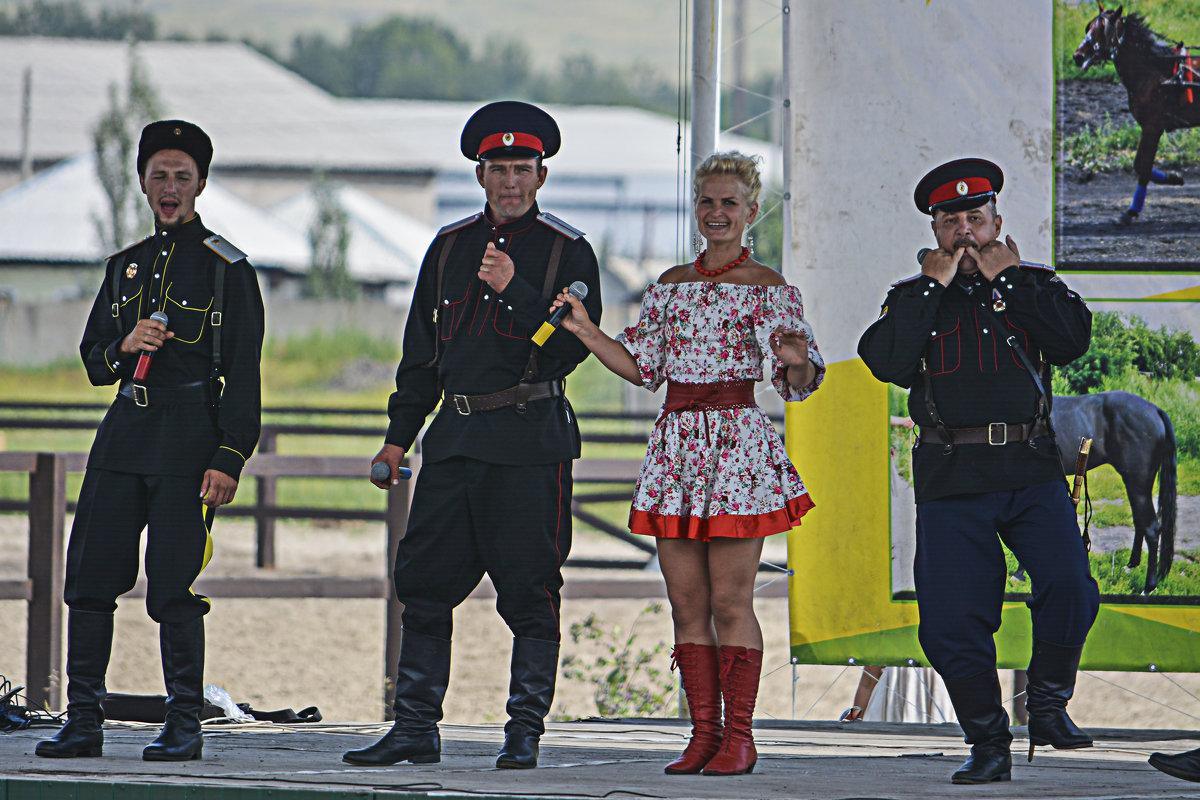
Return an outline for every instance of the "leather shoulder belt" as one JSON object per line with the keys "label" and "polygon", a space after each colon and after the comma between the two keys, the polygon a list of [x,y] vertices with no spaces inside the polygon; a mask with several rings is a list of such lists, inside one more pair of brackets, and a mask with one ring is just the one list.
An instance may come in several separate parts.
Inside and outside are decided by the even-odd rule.
{"label": "leather shoulder belt", "polygon": [[445,393],[443,403],[454,407],[459,414],[466,416],[477,412],[484,412],[515,405],[519,413],[524,413],[527,402],[558,397],[564,394],[563,380],[552,380],[535,383],[520,383],[511,388],[490,394],[468,395]]}

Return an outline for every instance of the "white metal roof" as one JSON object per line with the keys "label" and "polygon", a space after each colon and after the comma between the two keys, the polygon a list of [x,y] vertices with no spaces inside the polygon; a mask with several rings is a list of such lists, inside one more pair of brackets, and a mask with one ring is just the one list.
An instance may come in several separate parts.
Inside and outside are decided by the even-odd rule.
{"label": "white metal roof", "polygon": [[[102,245],[94,219],[105,213],[106,200],[95,171],[93,154],[87,153],[56,165],[0,195],[0,261],[24,261],[36,263],[100,263],[108,253]],[[307,240],[265,212],[210,180],[197,201],[196,208],[206,227],[218,232],[246,253],[255,267],[272,267],[300,273],[308,269],[310,254]],[[148,226],[148,210],[143,201],[138,208]]]}
{"label": "white metal roof", "polygon": [[[415,280],[426,249],[436,234],[436,229],[378,200],[365,192],[349,186],[341,185],[333,188],[337,204],[347,213],[350,232],[348,259],[351,275],[361,281],[409,282]],[[298,234],[306,237],[316,213],[316,203],[312,191],[306,191],[272,207],[270,213]]]}

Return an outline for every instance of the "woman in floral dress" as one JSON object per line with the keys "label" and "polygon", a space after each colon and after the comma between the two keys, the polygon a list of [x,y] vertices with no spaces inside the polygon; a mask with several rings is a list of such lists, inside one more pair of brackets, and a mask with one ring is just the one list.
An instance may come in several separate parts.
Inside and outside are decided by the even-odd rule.
{"label": "woman in floral dress", "polygon": [[674,660],[679,667],[693,722],[692,737],[682,756],[665,768],[668,773],[740,774],[752,771],[756,761],[751,725],[761,669],[763,638],[753,607],[753,589],[765,536],[792,529],[813,505],[769,418],[754,402],[754,385],[767,361],[773,385],[786,400],[804,400],[822,383],[825,367],[803,314],[801,294],[772,269],[754,261],[742,243],[744,230],[756,218],[761,181],[754,158],[734,152],[713,154],[697,170],[693,185],[696,221],[709,247],[695,262],[672,267],[644,292],[639,322],[613,340],[591,322],[579,301],[565,292],[555,300],[555,308],[567,302],[573,310],[563,321],[613,373],[653,391],[667,382],[666,401],[652,433],[628,520],[633,533],[654,536],[671,606],[675,635]]}

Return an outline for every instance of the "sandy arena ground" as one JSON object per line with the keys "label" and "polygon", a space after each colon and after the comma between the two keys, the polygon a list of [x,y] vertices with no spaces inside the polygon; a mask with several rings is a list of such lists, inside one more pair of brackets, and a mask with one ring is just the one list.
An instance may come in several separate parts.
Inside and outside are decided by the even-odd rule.
{"label": "sandy arena ground", "polygon": [[[382,719],[384,604],[377,600],[330,599],[276,600],[215,598],[207,623],[206,681],[227,689],[235,700],[262,710],[318,706],[326,720],[368,722]],[[1085,726],[1200,729],[1200,675],[1093,673],[1082,676],[1070,711],[1079,724]],[[782,598],[762,598],[757,605],[766,640],[763,678],[756,715],[762,718],[833,720],[851,703],[860,670],[837,666],[796,666],[788,664],[787,602]],[[511,637],[490,600],[472,600],[457,609],[452,678],[444,712],[447,723],[503,722]],[[383,526],[370,523],[312,524],[284,521],[278,526],[278,576],[331,575],[385,575]],[[107,679],[110,691],[163,694],[156,626],[146,616],[142,600],[130,598],[118,610],[114,655]],[[571,624],[596,613],[606,629],[627,629],[650,601],[644,599],[566,600],[563,604],[564,654],[595,655],[586,645],[573,645],[566,633]],[[254,532],[249,520],[224,520],[216,526],[216,554],[208,570],[215,575],[250,575],[258,572],[253,565]],[[25,682],[25,602],[0,600],[0,675],[18,684]],[[18,515],[0,515],[0,578],[19,578],[25,574],[27,522]],[[560,678],[554,709],[556,718],[572,719],[597,715],[590,683]],[[635,558],[637,550],[593,532],[577,536],[572,555],[579,558]],[[663,600],[663,611],[639,622],[636,649],[671,642],[669,613]],[[636,577],[635,572],[569,570],[566,579]],[[774,536],[766,545],[770,560],[784,559],[784,538]]]}

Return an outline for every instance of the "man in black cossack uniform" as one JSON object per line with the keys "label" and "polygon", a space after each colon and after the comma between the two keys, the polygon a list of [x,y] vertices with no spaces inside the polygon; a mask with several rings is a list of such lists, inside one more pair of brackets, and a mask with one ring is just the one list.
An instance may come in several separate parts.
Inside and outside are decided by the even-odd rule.
{"label": "man in black cossack uniform", "polygon": [[1065,365],[1088,351],[1092,314],[1050,267],[1021,262],[1014,239],[999,240],[1002,221],[994,200],[1004,184],[1001,169],[991,162],[971,157],[937,166],[918,183],[914,198],[919,211],[930,215],[938,248],[923,256],[920,274],[892,286],[879,319],[863,334],[857,351],[876,378],[909,389],[908,412],[921,428],[912,454],[918,527],[914,572],[920,618],[919,639],[928,660],[944,679],[972,755],[951,780],[969,784],[1011,779],[1011,737],[996,670],[995,632],[999,629],[1007,572],[1001,539],[1030,574],[1033,645],[1026,700],[1030,744],[1066,749],[1092,746],[1092,741],[1066,715],[1084,643],[1100,602],[1050,424],[1051,365]]}
{"label": "man in black cossack uniform", "polygon": [[[432,763],[440,761],[439,722],[450,673],[452,612],[488,573],[497,593],[497,609],[514,634],[505,739],[496,764],[503,769],[536,767],[539,741],[552,702],[559,658],[561,569],[571,545],[572,460],[580,456],[580,438],[574,414],[564,394],[564,379],[589,352],[573,334],[560,329],[539,346],[530,343],[559,290],[578,280],[588,287],[585,305],[592,320],[600,321],[599,265],[583,234],[537,207],[536,194],[548,175],[542,160],[558,152],[561,134],[547,112],[526,103],[503,101],[482,107],[468,121],[460,138],[463,155],[476,162],[476,178],[486,194],[485,210],[440,230],[422,264],[408,317],[384,446],[373,462],[388,464],[392,478],[374,483],[385,490],[397,482],[397,469],[432,409],[442,404],[422,440],[422,460],[405,538],[399,543],[394,572],[396,595],[405,606],[392,729],[375,745],[346,753],[343,760],[355,764]],[[492,660],[494,654],[476,651],[469,657]]]}
{"label": "man in black cossack uniform", "polygon": [[265,323],[257,277],[242,252],[203,226],[194,203],[205,186],[213,150],[208,136],[196,125],[176,119],[151,123],[142,131],[137,158],[139,181],[155,220],[154,234],[108,258],[105,278],[87,321],[79,351],[93,385],[121,384],[117,395],[99,427],[89,456],[67,552],[65,598],[68,607],[67,722],[54,738],[38,743],[36,754],[53,758],[102,755],[102,707],[117,598],[134,587],[138,574],[141,531],[146,528],[147,613],[160,625],[161,656],[167,693],[165,726],[143,753],[144,760],[188,760],[201,758],[200,712],[203,704],[204,616],[211,602],[190,588],[210,558],[212,510],[233,500],[242,467],[257,443],[260,427],[260,356]]}

